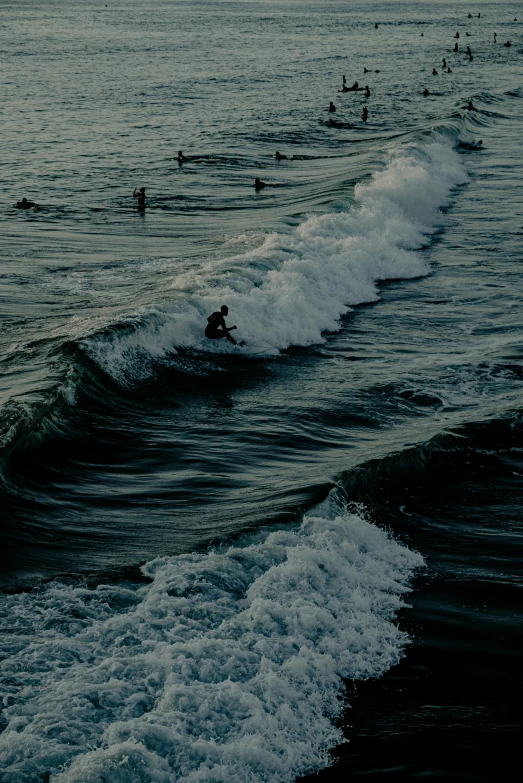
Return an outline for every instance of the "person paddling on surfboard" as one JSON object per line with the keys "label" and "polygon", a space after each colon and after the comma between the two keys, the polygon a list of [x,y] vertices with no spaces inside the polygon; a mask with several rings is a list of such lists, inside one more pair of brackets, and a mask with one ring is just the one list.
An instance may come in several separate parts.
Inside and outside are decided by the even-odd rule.
{"label": "person paddling on surfboard", "polygon": [[[228,315],[228,310],[227,306],[223,305],[220,310],[213,313],[207,318],[208,324],[205,330],[205,336],[210,339],[218,339],[225,338],[234,345],[239,345],[230,334],[231,331],[236,329],[236,326],[230,327],[226,327],[224,317]],[[242,346],[243,342],[239,344]]]}

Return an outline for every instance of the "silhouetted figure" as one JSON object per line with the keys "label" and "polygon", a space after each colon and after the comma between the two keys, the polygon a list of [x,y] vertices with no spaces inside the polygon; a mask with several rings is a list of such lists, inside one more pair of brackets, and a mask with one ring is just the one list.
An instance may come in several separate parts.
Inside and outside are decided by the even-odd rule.
{"label": "silhouetted figure", "polygon": [[371,94],[368,85],[366,85],[364,94],[366,98],[370,97]]}
{"label": "silhouetted figure", "polygon": [[433,75],[438,75],[438,73],[436,69],[434,68],[433,67],[432,75],[435,76]]}
{"label": "silhouetted figure", "polygon": [[454,47],[453,51],[456,52],[460,51],[459,50],[457,42],[456,42],[454,46]]}
{"label": "silhouetted figure", "polygon": [[19,208],[24,209],[37,208],[37,204],[35,202],[29,201],[25,197],[20,201],[16,202],[16,207]]}
{"label": "silhouetted figure", "polygon": [[508,40],[507,42],[503,44],[506,47],[511,47],[512,45],[510,41]]}
{"label": "silhouetted figure", "polygon": [[448,67],[447,66],[446,58],[443,58],[442,61],[442,67],[444,68]]}
{"label": "silhouetted figure", "polygon": [[356,90],[360,89],[357,81],[356,80],[350,89],[355,91]]}
{"label": "silhouetted figure", "polygon": [[472,19],[472,16],[470,12],[468,15],[469,20],[471,17]]}
{"label": "silhouetted figure", "polygon": [[137,198],[137,203],[138,209],[145,209],[146,204],[145,201],[145,189],[143,186],[138,192],[134,188],[133,197]]}
{"label": "silhouetted figure", "polygon": [[331,101],[329,105],[328,111],[331,113],[336,112],[336,107],[332,101]]}
{"label": "silhouetted figure", "polygon": [[454,38],[459,39],[460,36],[458,31],[455,35]]}
{"label": "silhouetted figure", "polygon": [[180,165],[188,159],[184,156],[182,151],[180,150],[178,151],[177,160]]}
{"label": "silhouetted figure", "polygon": [[470,37],[470,33],[466,32],[465,35],[468,37]]}
{"label": "silhouetted figure", "polygon": [[278,150],[275,154],[275,158],[279,161],[288,159],[286,155],[282,155]]}
{"label": "silhouetted figure", "polygon": [[494,43],[498,42],[497,41],[497,35],[495,32],[493,35]]}
{"label": "silhouetted figure", "polygon": [[423,92],[423,94],[426,98],[429,94],[429,92],[427,88],[425,88]]}
{"label": "silhouetted figure", "polygon": [[362,120],[365,121],[367,120],[368,116],[368,110],[366,106],[364,106],[360,115]]}
{"label": "silhouetted figure", "polygon": [[477,109],[472,103],[472,101],[469,101],[467,105],[462,108],[464,108],[471,111],[476,111]]}
{"label": "silhouetted figure", "polygon": [[234,345],[238,344],[230,334],[231,331],[236,329],[238,327],[235,326],[227,328],[225,322],[224,317],[228,315],[228,310],[227,306],[223,305],[220,310],[213,313],[207,319],[208,323],[205,329],[205,336],[210,339],[220,339],[225,338]]}
{"label": "silhouetted figure", "polygon": [[346,77],[344,74],[342,78],[342,82],[343,88],[346,84]]}
{"label": "silhouetted figure", "polygon": [[420,37],[424,37],[424,33],[422,31],[420,35],[422,36]]}
{"label": "silhouetted figure", "polygon": [[365,67],[364,68],[364,74],[367,73],[371,72],[370,70]]}
{"label": "silhouetted figure", "polygon": [[447,72],[448,74],[452,73],[452,69],[451,71],[450,67],[447,67]]}
{"label": "silhouetted figure", "polygon": [[378,23],[375,23],[375,29],[378,29]]}
{"label": "silhouetted figure", "polygon": [[267,186],[267,183],[261,181],[259,177],[256,177],[254,182],[254,186],[256,190],[259,190]]}

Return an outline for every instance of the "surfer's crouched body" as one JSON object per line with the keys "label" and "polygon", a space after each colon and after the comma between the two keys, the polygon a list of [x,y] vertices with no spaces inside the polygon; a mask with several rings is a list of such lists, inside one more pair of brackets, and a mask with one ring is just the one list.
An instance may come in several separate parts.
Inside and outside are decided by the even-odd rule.
{"label": "surfer's crouched body", "polygon": [[230,334],[230,331],[238,327],[234,326],[227,329],[225,322],[224,317],[228,315],[228,308],[224,304],[221,308],[220,312],[216,311],[207,318],[208,324],[205,330],[205,336],[210,339],[220,339],[225,337],[228,341],[237,346],[237,343]]}

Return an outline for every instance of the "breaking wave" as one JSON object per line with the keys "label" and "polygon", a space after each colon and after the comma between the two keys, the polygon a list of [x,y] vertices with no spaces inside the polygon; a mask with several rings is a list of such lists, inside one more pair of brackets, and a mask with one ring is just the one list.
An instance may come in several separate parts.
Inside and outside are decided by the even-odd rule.
{"label": "breaking wave", "polygon": [[390,279],[413,278],[429,273],[427,262],[417,253],[442,220],[441,208],[448,205],[453,187],[467,180],[464,168],[448,137],[440,133],[437,140],[406,145],[392,154],[384,170],[375,173],[368,182],[357,185],[354,193],[355,203],[349,211],[311,216],[288,234],[270,233],[258,248],[223,261],[210,263],[200,272],[177,276],[173,284],[173,299],[167,307],[143,314],[132,324],[108,329],[86,339],[82,344],[84,351],[101,369],[122,385],[130,385],[153,375],[155,362],[172,358],[180,347],[215,353],[229,352],[232,346],[204,339],[203,332],[206,316],[221,305],[226,303],[234,323],[238,325],[238,337],[247,340],[247,351],[275,353],[292,345],[304,346],[323,342],[323,333],[338,330],[340,317],[353,306],[378,299],[378,281]]}

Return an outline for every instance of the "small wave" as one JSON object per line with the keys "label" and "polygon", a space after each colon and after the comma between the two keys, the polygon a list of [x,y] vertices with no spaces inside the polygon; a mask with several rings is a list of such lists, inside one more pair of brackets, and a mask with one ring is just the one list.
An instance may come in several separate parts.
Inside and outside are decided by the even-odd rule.
{"label": "small wave", "polygon": [[151,584],[102,584],[95,588],[56,580],[34,592],[3,596],[2,613],[6,659],[1,680],[7,724],[0,738],[0,757],[4,770],[3,783],[20,783],[44,776],[53,783],[94,783],[155,779],[156,783],[218,781],[233,783],[285,781],[328,764],[328,749],[343,739],[333,720],[342,711],[342,677],[360,680],[380,676],[400,659],[407,637],[393,622],[414,569],[424,564],[421,556],[398,544],[384,532],[357,514],[322,515],[319,509],[297,529],[265,533],[249,543],[203,554],[156,558],[142,567]]}
{"label": "small wave", "polygon": [[133,385],[153,375],[156,361],[168,358],[178,346],[220,353],[231,348],[217,343],[210,345],[202,334],[206,316],[222,304],[228,305],[240,338],[256,345],[262,344],[275,352],[293,345],[303,346],[324,342],[323,333],[338,330],[340,317],[354,305],[378,300],[378,281],[388,279],[413,278],[429,273],[428,265],[416,252],[441,221],[441,208],[449,204],[452,188],[466,181],[466,175],[459,157],[441,133],[438,141],[433,139],[423,144],[409,144],[392,154],[385,169],[374,174],[370,181],[355,187],[355,206],[347,212],[311,216],[289,234],[270,233],[259,247],[225,261],[209,264],[201,273],[181,276],[174,280],[172,306],[143,314],[130,334],[111,329],[86,339],[82,344],[83,350],[100,368],[123,386]]}

